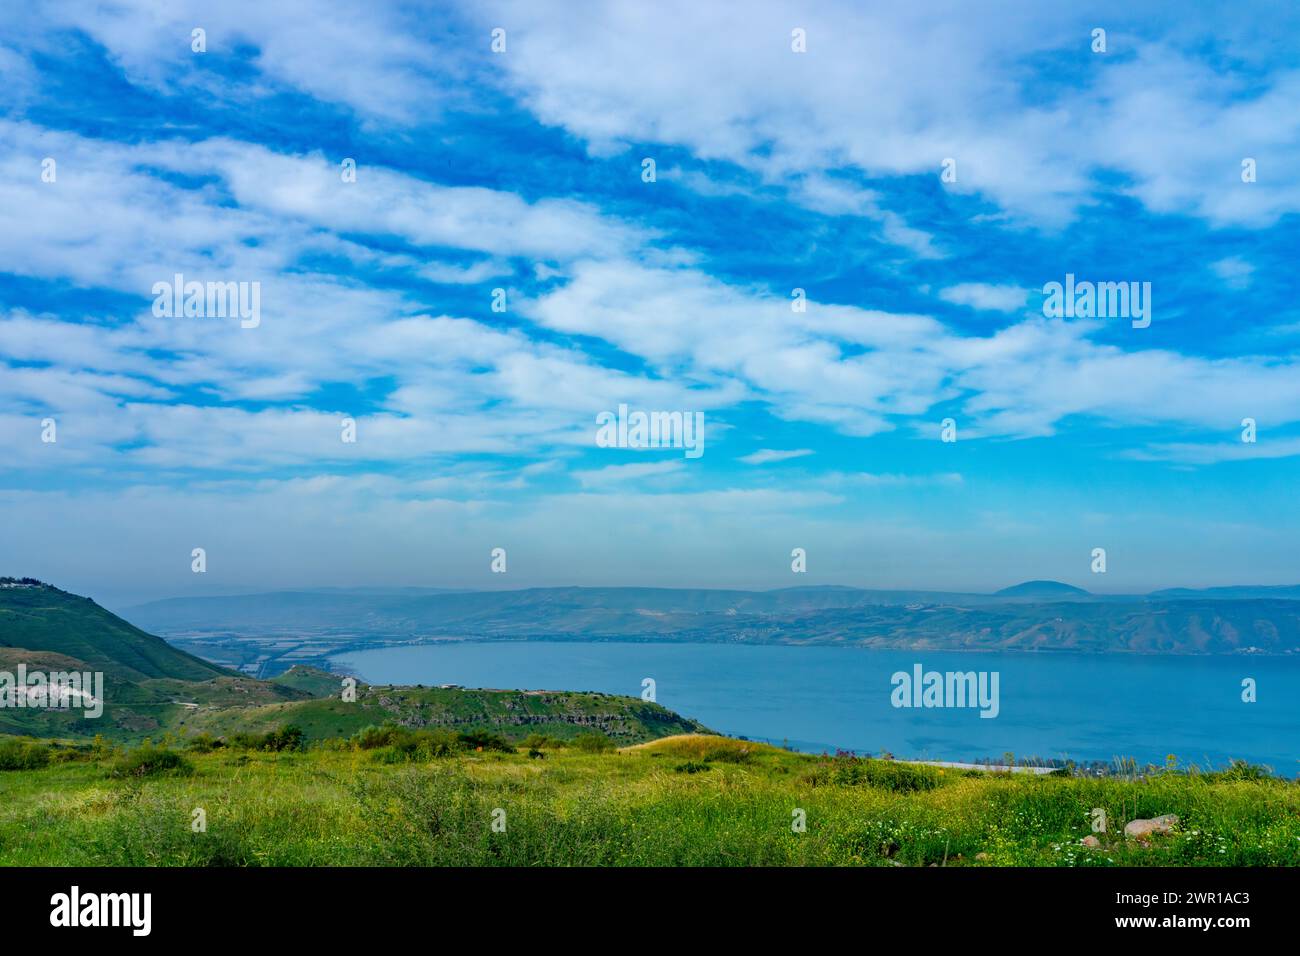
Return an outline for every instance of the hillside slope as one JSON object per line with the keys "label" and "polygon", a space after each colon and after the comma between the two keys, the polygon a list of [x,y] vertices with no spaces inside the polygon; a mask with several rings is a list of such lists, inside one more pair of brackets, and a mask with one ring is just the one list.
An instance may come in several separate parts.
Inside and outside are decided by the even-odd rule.
{"label": "hillside slope", "polygon": [[711,733],[701,723],[681,716],[659,705],[636,698],[588,692],[496,690],[379,686],[359,685],[355,702],[344,702],[338,694],[311,700],[273,704],[238,711],[204,708],[183,717],[176,728],[183,732],[207,732],[218,736],[237,731],[267,731],[292,724],[302,729],[308,741],[350,736],[365,727],[393,723],[410,728],[487,729],[515,741],[536,733],[565,741],[585,732],[601,732],[621,746],[678,734]]}
{"label": "hillside slope", "polygon": [[89,668],[123,680],[136,681],[158,678],[201,681],[223,676],[233,676],[231,672],[171,646],[163,639],[147,633],[101,607],[89,598],[73,595],[48,585],[0,587],[0,648],[23,649],[59,654],[83,662]]}
{"label": "hillside slope", "polygon": [[44,585],[0,588],[0,669],[14,674],[21,663],[30,671],[103,671],[103,715],[95,716],[80,708],[0,707],[0,734],[82,739],[98,735],[122,741],[206,732],[217,735],[274,730],[290,724],[300,726],[308,739],[351,735],[361,728],[390,722],[409,727],[444,727],[459,730],[488,729],[515,740],[536,732],[564,740],[594,730],[624,745],[672,734],[708,731],[700,723],[639,699],[594,693],[358,686],[355,702],[341,700],[341,675],[297,665],[273,680],[260,680],[220,668],[168,645],[84,598]]}

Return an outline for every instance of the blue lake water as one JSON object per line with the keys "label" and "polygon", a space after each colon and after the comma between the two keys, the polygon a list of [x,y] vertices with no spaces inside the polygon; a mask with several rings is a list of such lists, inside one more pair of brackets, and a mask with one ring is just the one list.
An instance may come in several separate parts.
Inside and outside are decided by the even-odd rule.
{"label": "blue lake water", "polygon": [[[1118,755],[1161,764],[1171,752],[1183,763],[1220,766],[1232,757],[1266,764],[1288,777],[1300,770],[1300,659],[1254,657],[1213,658],[895,651],[852,648],[646,643],[458,642],[371,650],[341,655],[334,662],[373,684],[455,683],[470,687],[583,690],[641,696],[643,678],[653,678],[658,702],[719,732],[778,742],[803,750],[889,751],[900,758],[966,761],[1005,754],[1108,761]],[[891,674],[911,671],[918,662],[928,671],[996,671],[999,675],[999,714],[990,720],[971,708],[897,708],[891,705]],[[1257,703],[1242,702],[1242,679],[1256,680]]]}

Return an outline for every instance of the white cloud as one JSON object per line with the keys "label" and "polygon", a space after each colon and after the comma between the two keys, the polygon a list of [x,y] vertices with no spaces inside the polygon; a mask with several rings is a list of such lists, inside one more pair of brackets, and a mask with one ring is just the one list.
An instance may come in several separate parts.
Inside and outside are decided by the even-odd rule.
{"label": "white cloud", "polygon": [[599,469],[575,471],[573,475],[584,488],[605,488],[633,484],[642,479],[650,478],[679,477],[683,474],[683,463],[680,459],[655,462],[633,463],[606,466]]}
{"label": "white cloud", "polygon": [[530,203],[512,193],[479,187],[439,185],[379,167],[359,166],[356,182],[343,183],[338,163],[320,155],[288,156],[257,146],[225,140],[210,140],[187,148],[177,161],[186,168],[210,166],[220,171],[229,190],[243,208],[327,228],[336,233],[357,232],[397,236],[419,246],[448,246],[505,256],[518,255],[545,259],[617,255],[643,242],[649,234],[603,216],[591,206],[568,199],[543,199]]}
{"label": "white cloud", "polygon": [[1211,263],[1210,268],[1219,279],[1230,289],[1239,290],[1247,288],[1251,285],[1255,271],[1255,267],[1244,259],[1238,256],[1231,256]]}
{"label": "white cloud", "polygon": [[905,487],[950,486],[962,484],[964,480],[961,473],[913,474],[855,472],[830,472],[818,477],[818,482],[826,487],[839,488],[846,486],[885,487]]}
{"label": "white cloud", "polygon": [[[1141,33],[1123,30],[1132,12],[1118,3],[1105,13],[1113,52],[1088,59],[1081,86],[1043,96],[1038,74],[1026,63],[1076,62],[1100,13],[1022,1],[999,7],[826,3],[796,11],[775,0],[747,4],[743,14],[686,0],[665,0],[651,17],[631,6],[610,3],[567,18],[525,0],[493,0],[474,9],[480,24],[508,23],[521,39],[501,61],[511,88],[543,122],[564,127],[602,154],[647,141],[685,146],[701,158],[734,161],[823,205],[850,209],[863,198],[808,189],[806,177],[851,167],[872,176],[939,175],[943,159],[955,158],[959,177],[948,189],[981,194],[1018,217],[1049,224],[1064,222],[1091,201],[1096,172],[1111,169],[1129,179],[1128,191],[1156,211],[1198,214],[1217,223],[1267,224],[1300,207],[1300,183],[1281,174],[1300,145],[1300,116],[1295,109],[1300,73],[1260,68],[1250,82],[1225,77],[1221,66],[1184,54],[1209,42],[1236,43],[1253,22],[1206,21],[1197,30],[1177,18],[1146,20]],[[1242,186],[1238,163],[1249,154],[1270,172],[1267,189]],[[808,53],[792,54],[788,41],[793,24],[807,29]],[[1247,59],[1253,44],[1237,43],[1233,52]]]}
{"label": "white cloud", "polygon": [[945,301],[985,311],[1013,312],[1024,307],[1028,294],[1025,289],[1013,286],[987,284],[983,283],[962,283],[941,290],[938,296]]}
{"label": "white cloud", "polygon": [[1291,358],[1210,359],[1141,346],[1137,338],[1129,351],[1091,341],[1101,322],[1048,320],[1036,315],[986,336],[962,335],[929,317],[813,303],[804,314],[792,313],[786,299],[762,291],[730,288],[694,270],[651,269],[623,263],[579,263],[571,283],[522,306],[525,313],[550,328],[602,338],[669,375],[724,382],[765,403],[772,413],[787,420],[823,423],[849,435],[869,435],[892,428],[892,419],[925,416],[940,402],[961,399],[964,435],[1027,437],[1053,434],[1063,419],[1089,415],[1114,424],[1174,423],[1212,428],[1224,427],[1240,407],[1277,422],[1300,421],[1300,364]]}
{"label": "white cloud", "polygon": [[[663,0],[652,17],[628,4],[605,4],[570,15],[523,0],[450,5],[433,18],[401,6],[381,5],[364,18],[325,14],[303,0],[275,4],[233,0],[217,5],[181,0],[162,8],[143,0],[104,5],[85,0],[35,12],[9,11],[12,42],[51,52],[58,39],[43,35],[51,28],[85,31],[137,84],[242,103],[290,89],[355,110],[365,123],[390,126],[435,121],[446,107],[473,108],[474,81],[503,84],[546,124],[565,128],[603,155],[645,142],[687,146],[699,159],[737,162],[815,206],[872,216],[868,188],[827,189],[825,175],[853,169],[871,176],[935,176],[945,158],[957,159],[958,179],[947,189],[984,196],[1019,218],[1059,224],[1090,202],[1098,171],[1121,173],[1128,191],[1156,212],[1188,212],[1219,223],[1264,225],[1300,208],[1300,183],[1282,173],[1300,146],[1300,116],[1291,107],[1300,92],[1300,70],[1278,68],[1279,49],[1249,12],[1189,22],[1170,9],[1137,13],[1119,1],[1086,11],[1019,0],[992,10],[966,5],[865,6],[841,0],[794,11],[778,0],[756,0],[739,13],[686,0]],[[940,254],[915,225],[883,215],[884,235],[923,256]],[[255,49],[253,77],[233,79],[204,65],[229,56],[237,45]],[[1041,76],[1053,64],[1083,66],[1076,87],[1044,93]],[[1099,18],[1109,23],[1110,53],[1085,55],[1090,31]],[[508,25],[509,54],[487,55],[490,28]],[[1239,182],[1239,163],[1246,155],[1258,160],[1261,178],[1254,189]],[[209,53],[191,54],[188,34],[198,21],[207,24]],[[1212,42],[1242,68],[1231,74],[1201,52]],[[788,40],[795,21],[808,32],[808,53],[792,54]],[[0,71],[22,78],[20,65],[0,55]],[[1274,31],[1284,36],[1293,24],[1283,18]]]}
{"label": "white cloud", "polygon": [[748,464],[757,465],[783,461],[813,455],[814,451],[810,449],[776,450],[770,449],[761,449],[745,456],[741,456],[739,460]]}
{"label": "white cloud", "polygon": [[[26,441],[28,417],[53,413],[62,420],[67,439],[90,458],[134,441],[119,454],[158,466],[241,467],[346,458],[368,460],[462,451],[508,452],[589,441],[588,425],[597,411],[628,401],[656,407],[716,408],[741,396],[734,383],[668,381],[603,367],[577,349],[539,342],[471,320],[421,314],[413,294],[368,286],[358,278],[303,270],[300,257],[325,252],[371,262],[372,254],[340,237],[342,232],[394,232],[414,244],[451,245],[489,256],[526,255],[566,261],[569,257],[626,253],[644,234],[568,200],[527,202],[508,192],[443,186],[364,166],[356,184],[342,184],[333,165],[320,157],[291,157],[230,140],[122,145],[0,120],[18,148],[0,158],[0,257],[17,274],[126,293],[140,304],[88,318],[16,312],[0,318],[0,359],[44,366],[9,370],[0,385]],[[150,311],[153,284],[178,274],[192,279],[258,282],[262,292],[262,323],[243,330],[235,320],[155,317]],[[215,401],[320,404],[316,390],[333,382],[363,383],[374,378],[398,383],[379,414],[356,414],[371,442],[349,450],[338,445],[337,418],[348,409],[280,407],[257,411],[206,407]],[[189,190],[150,174],[151,166],[218,180]],[[42,184],[34,156],[58,159],[58,180]],[[388,266],[426,273],[432,266],[407,256],[384,263]],[[7,466],[51,461],[50,454],[9,456]],[[111,411],[123,424],[106,429],[101,419]],[[94,441],[80,425],[95,415]],[[466,281],[483,275],[442,275],[437,278]]]}
{"label": "white cloud", "polygon": [[1300,438],[1292,437],[1274,439],[1260,436],[1256,442],[1248,443],[1240,441],[1156,443],[1124,453],[1126,457],[1142,460],[1165,461],[1194,465],[1204,465],[1230,461],[1242,461],[1276,459],[1300,455]]}
{"label": "white cloud", "polygon": [[[448,42],[433,55],[429,33],[446,27],[444,15],[433,18],[398,4],[377,4],[359,18],[343,5],[294,0],[266,3],[255,0],[225,0],[217,5],[201,0],[170,0],[165,5],[146,0],[119,0],[111,4],[82,0],[71,1],[32,9],[31,24],[15,11],[11,16],[35,35],[32,43],[58,43],[36,33],[53,27],[83,31],[104,48],[133,83],[169,92],[183,91],[200,96],[215,89],[236,102],[295,88],[323,102],[343,104],[370,120],[403,123],[425,120],[447,106],[460,105],[447,80],[463,72],[463,61],[471,51]],[[229,60],[238,47],[255,49],[256,76],[245,81],[223,80],[202,59]],[[207,33],[207,53],[191,52],[191,30],[200,24]]]}

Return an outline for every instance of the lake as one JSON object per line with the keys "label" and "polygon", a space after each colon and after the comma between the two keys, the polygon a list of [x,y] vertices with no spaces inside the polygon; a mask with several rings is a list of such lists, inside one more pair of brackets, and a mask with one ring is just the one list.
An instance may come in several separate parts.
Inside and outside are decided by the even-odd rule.
{"label": "lake", "polygon": [[[885,749],[898,758],[962,761],[1016,755],[1107,761],[1118,755],[1161,764],[1171,752],[1183,763],[1223,765],[1230,757],[1267,764],[1280,774],[1294,776],[1300,756],[1300,660],[1274,657],[1171,657],[1108,655],[930,652],[827,647],[696,644],[537,642],[452,642],[361,651],[340,655],[333,662],[369,682],[384,684],[460,684],[468,687],[583,690],[640,697],[643,678],[653,678],[658,702],[715,730],[814,752],[839,748],[875,754]],[[918,663],[927,672],[997,672],[997,717],[983,718],[971,707],[893,707],[894,672],[912,673]],[[1256,681],[1257,703],[1242,702],[1242,680]]]}

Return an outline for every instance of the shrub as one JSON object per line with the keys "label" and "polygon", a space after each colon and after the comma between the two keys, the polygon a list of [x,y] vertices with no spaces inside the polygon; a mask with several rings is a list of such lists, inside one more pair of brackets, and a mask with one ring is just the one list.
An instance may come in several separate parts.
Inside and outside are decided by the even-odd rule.
{"label": "shrub", "polygon": [[215,738],[209,733],[203,732],[190,739],[187,744],[187,749],[197,753],[208,753],[225,746],[225,742],[219,738]]}
{"label": "shrub", "polygon": [[261,749],[273,752],[297,751],[303,749],[304,731],[296,725],[289,725],[274,731],[268,732],[264,737]]}
{"label": "shrub", "polygon": [[402,729],[395,724],[387,723],[381,726],[367,726],[358,731],[350,738],[351,742],[357,749],[368,750],[391,746]]}
{"label": "shrub", "polygon": [[897,793],[904,793],[936,789],[943,780],[936,768],[926,766],[864,758],[841,754],[832,759],[824,758],[803,779],[814,785],[828,784],[854,786],[861,784]]}
{"label": "shrub", "polygon": [[16,739],[0,741],[0,770],[30,770],[43,768],[50,763],[50,753],[47,748],[34,742]]}
{"label": "shrub", "polygon": [[584,732],[575,737],[572,742],[572,746],[584,752],[591,753],[607,752],[615,749],[615,742],[605,734],[598,732]]}
{"label": "shrub", "polygon": [[675,772],[691,774],[708,771],[712,769],[709,764],[701,762],[691,761],[675,766]]}
{"label": "shrub", "polygon": [[229,745],[240,749],[273,752],[295,751],[303,749],[304,731],[293,724],[285,727],[263,733],[242,732],[231,735]]}
{"label": "shrub", "polygon": [[1222,771],[1205,775],[1211,782],[1225,781],[1259,781],[1271,779],[1273,775],[1269,767],[1252,764],[1246,761],[1234,759],[1230,761],[1229,766]]}
{"label": "shrub", "polygon": [[443,728],[438,728],[430,731],[425,731],[427,749],[431,757],[445,757],[453,755],[461,748],[462,742],[459,735],[453,731]]}
{"label": "shrub", "polygon": [[193,765],[180,754],[163,747],[158,747],[146,740],[144,743],[118,760],[113,771],[113,776],[122,777],[140,777],[160,775],[183,776],[193,772]]}
{"label": "shrub", "polygon": [[500,735],[483,729],[474,729],[458,734],[460,743],[469,749],[473,750],[494,751],[512,753],[516,750],[514,745]]}
{"label": "shrub", "polygon": [[[400,763],[414,761],[426,761],[437,758],[450,756],[465,749],[466,744],[461,735],[445,728],[413,730],[395,726],[387,726],[383,728],[369,728],[373,733],[362,734],[356,745],[362,749],[377,749],[375,760],[385,763]],[[378,741],[388,741],[384,746],[374,747]],[[474,737],[475,742],[481,738]]]}
{"label": "shrub", "polygon": [[708,749],[704,752],[703,759],[707,762],[748,763],[753,760],[753,752],[749,747],[719,746]]}
{"label": "shrub", "polygon": [[92,748],[87,745],[66,745],[56,742],[51,742],[48,746],[48,754],[50,763],[65,763],[92,760],[94,755]]}

